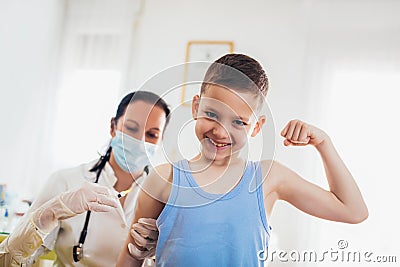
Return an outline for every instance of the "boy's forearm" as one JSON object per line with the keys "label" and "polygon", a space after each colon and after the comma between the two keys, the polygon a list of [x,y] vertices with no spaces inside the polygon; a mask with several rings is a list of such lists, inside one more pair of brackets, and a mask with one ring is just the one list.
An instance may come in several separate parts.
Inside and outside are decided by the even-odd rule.
{"label": "boy's forearm", "polygon": [[329,137],[318,145],[316,147],[322,158],[330,190],[348,209],[349,213],[353,215],[356,219],[361,221],[368,216],[368,212],[360,191],[353,177],[341,158],[335,148],[330,138]]}

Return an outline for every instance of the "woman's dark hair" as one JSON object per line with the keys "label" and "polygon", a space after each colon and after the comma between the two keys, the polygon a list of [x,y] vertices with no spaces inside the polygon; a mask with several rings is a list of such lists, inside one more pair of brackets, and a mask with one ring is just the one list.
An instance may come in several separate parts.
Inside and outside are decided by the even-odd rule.
{"label": "woman's dark hair", "polygon": [[[119,119],[124,115],[129,104],[140,100],[158,107],[164,110],[166,118],[166,122],[165,127],[166,127],[169,121],[170,117],[170,109],[168,105],[161,97],[154,93],[147,91],[134,91],[125,96],[120,102],[118,106],[116,114],[114,118],[115,125]],[[106,155],[101,156],[94,166],[90,170],[90,172],[97,172],[97,176],[96,181],[97,182],[100,173],[110,158],[112,148],[113,147],[109,146],[105,154]],[[148,169],[146,165],[145,171],[148,172]]]}
{"label": "woman's dark hair", "polygon": [[168,124],[170,111],[168,104],[159,96],[157,94],[147,91],[136,91],[130,93],[123,98],[119,104],[116,114],[114,118],[116,124],[118,120],[118,119],[124,115],[127,107],[131,102],[139,101],[140,100],[153,105],[159,107],[164,110],[164,111],[166,115],[166,125]]}

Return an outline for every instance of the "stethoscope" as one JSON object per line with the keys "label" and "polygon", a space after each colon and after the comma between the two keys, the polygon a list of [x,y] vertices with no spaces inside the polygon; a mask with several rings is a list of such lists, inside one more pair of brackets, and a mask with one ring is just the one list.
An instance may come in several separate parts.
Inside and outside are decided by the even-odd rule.
{"label": "stethoscope", "polygon": [[[85,241],[87,235],[87,231],[91,213],[90,209],[86,214],[85,222],[82,230],[80,234],[78,245],[73,246],[73,256],[74,262],[78,262],[82,259],[83,255],[83,245]],[[100,168],[96,174],[96,178],[95,183],[98,183],[99,178],[102,170],[104,168]],[[149,171],[149,167],[145,165],[144,170],[148,176]]]}

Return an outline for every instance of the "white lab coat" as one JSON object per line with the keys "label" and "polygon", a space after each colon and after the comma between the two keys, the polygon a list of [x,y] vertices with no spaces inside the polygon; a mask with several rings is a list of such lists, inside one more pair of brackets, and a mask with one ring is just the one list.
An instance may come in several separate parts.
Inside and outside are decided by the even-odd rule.
{"label": "white lab coat", "polygon": [[[74,263],[72,253],[73,246],[78,244],[80,234],[84,224],[86,213],[81,214],[59,222],[58,227],[47,235],[43,236],[43,233],[38,233],[32,225],[30,218],[31,212],[55,196],[68,190],[81,186],[84,181],[94,182],[97,174],[88,170],[97,162],[95,161],[69,169],[59,171],[52,175],[44,188],[34,202],[30,210],[14,232],[13,240],[20,240],[21,244],[12,244],[17,242],[8,242],[7,238],[1,245],[0,250],[7,252],[17,248],[20,255],[28,254],[25,250],[29,250],[29,245],[30,239],[41,237],[43,241],[42,245],[27,262],[32,262],[34,258],[43,254],[46,248],[50,250],[54,248],[57,255],[55,266],[104,266],[106,267],[115,266],[119,254],[129,233],[130,225],[133,218],[139,186],[145,178],[141,177],[133,185],[133,189],[126,197],[123,209],[118,200],[119,205],[118,208],[110,212],[100,213],[92,212],[88,226],[88,230],[85,242],[83,246],[83,257],[80,262]],[[101,173],[98,183],[107,187],[116,192],[113,187],[117,180],[110,165],[107,163]],[[18,231],[18,228],[25,228],[25,231]]]}

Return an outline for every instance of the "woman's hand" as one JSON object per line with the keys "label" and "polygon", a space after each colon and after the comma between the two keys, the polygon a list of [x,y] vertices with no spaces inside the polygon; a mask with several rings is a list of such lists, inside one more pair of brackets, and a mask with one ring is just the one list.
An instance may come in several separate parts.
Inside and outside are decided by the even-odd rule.
{"label": "woman's hand", "polygon": [[118,201],[116,197],[107,187],[94,183],[87,182],[85,181],[81,187],[77,189],[62,193],[60,196],[60,199],[63,204],[75,214],[79,214],[85,212],[89,210],[97,212],[105,212],[110,211],[118,207]]}
{"label": "woman's hand", "polygon": [[49,232],[57,225],[57,221],[66,219],[90,210],[98,212],[106,212],[118,207],[118,201],[117,199],[108,188],[94,183],[84,182],[81,187],[63,193],[46,202],[35,211],[33,215],[33,221],[38,228],[44,232]]}
{"label": "woman's hand", "polygon": [[281,132],[281,136],[285,137],[284,144],[286,146],[304,146],[309,144],[316,147],[330,137],[326,133],[318,128],[302,121],[295,119],[297,120],[292,120],[288,122],[288,123]]}
{"label": "woman's hand", "polygon": [[133,224],[131,230],[131,235],[134,240],[135,244],[129,243],[128,245],[128,249],[131,256],[138,260],[142,260],[146,258],[154,256],[158,238],[159,233],[156,224],[156,220],[151,218],[140,218],[137,223]]}

